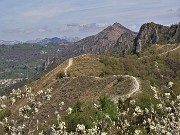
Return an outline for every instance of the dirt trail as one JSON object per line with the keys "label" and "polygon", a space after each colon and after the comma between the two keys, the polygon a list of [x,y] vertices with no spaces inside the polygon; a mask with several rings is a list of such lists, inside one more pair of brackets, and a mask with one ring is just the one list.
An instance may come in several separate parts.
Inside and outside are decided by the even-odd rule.
{"label": "dirt trail", "polygon": [[68,62],[68,64],[66,68],[64,70],[65,76],[67,76],[67,72],[68,68],[70,68],[72,66],[73,62],[73,58],[70,58]]}
{"label": "dirt trail", "polygon": [[[176,50],[180,48],[180,46],[177,46],[177,47],[171,50],[158,54],[158,56],[161,56],[168,53]],[[145,58],[150,56],[143,56],[137,59],[140,59]]]}
{"label": "dirt trail", "polygon": [[136,77],[128,75],[113,75],[116,76],[127,77],[131,79],[132,80],[132,84],[131,88],[127,94],[120,96],[118,95],[112,96],[112,101],[115,101],[113,102],[118,103],[119,98],[121,97],[122,100],[124,100],[132,96],[132,95],[140,90],[140,82]]}
{"label": "dirt trail", "polygon": [[130,93],[127,94],[127,96],[128,98],[132,96],[130,95],[132,95],[136,92],[140,90],[140,84],[137,78],[133,76],[129,76],[132,80],[133,81],[132,84],[132,88],[130,92]]}
{"label": "dirt trail", "polygon": [[180,46],[177,47],[171,50],[164,52],[158,55],[161,56],[168,53],[176,50],[180,48]]}
{"label": "dirt trail", "polygon": [[[135,93],[140,90],[140,85],[139,81],[136,77],[128,75],[113,75],[116,76],[128,77],[132,80],[132,84],[131,89],[128,94],[122,96],[125,98],[125,99],[130,97]],[[70,58],[68,62],[68,64],[64,71],[65,75],[66,76],[67,76],[67,72],[68,68],[70,68],[72,66],[73,62],[73,58]],[[99,77],[92,76],[90,77],[94,77],[98,79]],[[117,98],[116,96],[115,98]]]}

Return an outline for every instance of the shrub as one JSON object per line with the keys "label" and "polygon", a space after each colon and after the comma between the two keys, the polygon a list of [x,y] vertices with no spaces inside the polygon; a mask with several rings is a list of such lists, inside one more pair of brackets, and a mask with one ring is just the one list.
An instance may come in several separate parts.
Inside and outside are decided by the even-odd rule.
{"label": "shrub", "polygon": [[141,108],[145,109],[143,108],[150,108],[152,102],[151,101],[151,96],[150,96],[146,94],[146,95],[141,96],[140,95],[138,104]]}
{"label": "shrub", "polygon": [[61,79],[65,77],[65,73],[63,72],[62,72],[58,74],[57,77],[59,79]]}
{"label": "shrub", "polygon": [[83,112],[82,111],[82,107],[83,103],[79,101],[77,101],[73,108],[73,113]]}
{"label": "shrub", "polygon": [[5,117],[9,117],[11,115],[11,111],[7,109],[5,110],[0,111],[0,121],[2,121]]}
{"label": "shrub", "polygon": [[87,130],[88,129],[89,129],[93,127],[93,123],[95,120],[97,116],[96,113],[97,115],[97,109],[87,103],[82,103],[84,102],[77,101],[73,108],[73,110],[71,114],[70,115],[66,115],[64,118],[68,126],[67,127],[67,131],[69,132],[74,131],[72,132],[76,131],[76,128],[78,124],[84,124]]}
{"label": "shrub", "polygon": [[76,112],[78,113],[73,113],[68,116],[67,119],[67,126],[68,124],[67,129],[68,132],[74,131],[73,132],[77,131],[76,130],[76,128],[78,124],[84,124],[86,128],[87,129],[91,129],[89,128],[93,127],[93,119],[91,119],[90,115],[86,112]]}
{"label": "shrub", "polygon": [[100,97],[100,105],[103,113],[108,114],[112,120],[116,120],[117,118],[117,113],[116,104],[115,106],[114,102],[111,101],[107,95],[104,95]]}

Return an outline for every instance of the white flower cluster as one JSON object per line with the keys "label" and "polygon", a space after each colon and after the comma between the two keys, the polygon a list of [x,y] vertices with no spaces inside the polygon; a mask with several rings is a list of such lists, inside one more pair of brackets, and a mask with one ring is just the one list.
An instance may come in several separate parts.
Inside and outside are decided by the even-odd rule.
{"label": "white flower cluster", "polygon": [[42,100],[49,101],[51,99],[52,95],[51,94],[53,89],[51,87],[50,89],[46,89],[48,90],[42,92],[43,94],[42,98],[44,99]]}
{"label": "white flower cluster", "polygon": [[[51,125],[47,125],[50,127],[51,131],[50,131],[52,135],[60,135],[77,134],[96,135],[100,135],[113,134],[113,130],[116,130],[116,133],[121,134],[131,134],[140,135],[145,132],[148,134],[152,134],[154,133],[159,134],[174,135],[178,135],[180,130],[179,126],[180,116],[179,118],[180,110],[180,95],[173,98],[172,93],[166,93],[160,94],[156,87],[150,86],[154,93],[154,96],[158,102],[155,104],[150,103],[150,107],[143,108],[141,105],[136,105],[138,101],[132,100],[128,100],[127,99],[128,103],[127,107],[118,108],[117,120],[112,121],[109,113],[104,113],[102,120],[94,119],[93,126],[89,130],[85,125],[87,124],[77,124],[76,131],[69,133],[67,131],[68,127],[65,126],[69,125],[63,121],[62,121],[61,117],[60,112],[66,113],[67,116],[71,116],[70,114],[74,113],[72,108],[64,106],[65,103],[63,101],[58,103],[55,109],[53,110],[57,120],[57,122]],[[25,127],[27,128],[27,124],[31,119],[36,118],[35,116],[39,113],[41,108],[52,98],[52,88],[43,91],[41,90],[34,94],[32,89],[26,86],[25,87],[25,91],[19,90],[13,90],[11,95],[9,99],[11,104],[9,106],[6,103],[5,105],[7,97],[0,97],[1,104],[0,109],[6,109],[10,106],[15,105],[18,100],[22,98],[27,98],[27,103],[23,106],[19,108],[19,117],[23,117],[23,123],[18,125],[16,120],[11,120],[8,118],[6,116],[0,124],[7,127],[9,132],[14,135],[18,133],[20,135]],[[45,131],[40,131],[39,124],[40,119],[36,121],[36,129],[39,135],[43,135]],[[92,104],[93,109],[96,109],[102,111],[101,105],[96,104]],[[48,124],[48,120],[52,114],[47,114],[46,124]],[[125,105],[125,102],[122,102],[122,105]]]}
{"label": "white flower cluster", "polygon": [[143,114],[143,112],[139,106],[136,106],[135,111],[137,114]]}
{"label": "white flower cluster", "polygon": [[1,98],[0,96],[0,111],[6,109],[7,107],[5,103],[4,105],[4,101],[8,98],[6,96],[2,96]]}
{"label": "white flower cluster", "polygon": [[171,88],[172,88],[174,83],[171,81],[168,83],[168,87]]}
{"label": "white flower cluster", "polygon": [[66,110],[68,113],[69,114],[71,114],[73,109],[70,107]]}
{"label": "white flower cluster", "polygon": [[85,134],[86,130],[84,129],[86,129],[84,124],[78,124],[76,130],[76,132],[83,134]]}
{"label": "white flower cluster", "polygon": [[149,87],[151,87],[151,91],[152,89],[154,93],[154,96],[157,100],[158,98],[158,92],[156,87],[152,86]]}
{"label": "white flower cluster", "polygon": [[29,119],[28,114],[30,113],[31,109],[32,108],[27,105],[26,105],[20,108],[19,109],[19,116],[22,116],[27,119],[28,117]]}

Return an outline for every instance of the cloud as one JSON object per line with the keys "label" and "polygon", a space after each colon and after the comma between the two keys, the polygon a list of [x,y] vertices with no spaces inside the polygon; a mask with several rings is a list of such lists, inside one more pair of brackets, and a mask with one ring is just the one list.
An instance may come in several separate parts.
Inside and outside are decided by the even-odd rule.
{"label": "cloud", "polygon": [[11,29],[6,29],[2,30],[3,33],[16,34],[27,34],[38,33],[42,33],[51,32],[52,30],[46,27],[42,28],[35,28],[37,29],[31,28],[23,29],[19,28]]}
{"label": "cloud", "polygon": [[173,12],[173,9],[169,9],[166,11],[170,12]]}
{"label": "cloud", "polygon": [[71,23],[72,24],[68,24],[63,28],[58,30],[65,32],[93,32],[101,30],[107,27],[109,25],[105,24],[95,23],[85,24]]}
{"label": "cloud", "polygon": [[69,23],[65,25],[58,28],[56,27],[51,26],[41,27],[33,28],[35,27],[29,28],[21,28],[9,29],[5,29],[1,31],[0,30],[0,34],[8,35],[8,39],[10,37],[14,37],[18,36],[23,37],[21,36],[27,37],[29,37],[25,39],[28,40],[32,37],[36,37],[34,38],[40,37],[47,36],[45,37],[60,36],[73,36],[75,35],[81,37],[85,37],[99,32],[104,29],[108,26],[108,24],[102,23],[91,23],[85,24],[73,23]]}
{"label": "cloud", "polygon": [[179,17],[180,17],[180,8],[177,8],[175,12],[176,16]]}
{"label": "cloud", "polygon": [[169,9],[168,12],[169,13],[174,16],[179,17],[180,17],[180,8],[176,8],[178,9]]}
{"label": "cloud", "polygon": [[23,30],[19,28],[14,28],[16,29],[6,29],[2,30],[2,32],[7,33],[19,33],[23,32]]}
{"label": "cloud", "polygon": [[34,30],[32,29],[26,29],[25,28],[24,33],[29,34],[34,33]]}
{"label": "cloud", "polygon": [[132,30],[134,30],[138,27],[136,25],[132,25],[128,27]]}
{"label": "cloud", "polygon": [[48,28],[39,28],[38,27],[37,32],[42,33],[50,32],[51,30]]}

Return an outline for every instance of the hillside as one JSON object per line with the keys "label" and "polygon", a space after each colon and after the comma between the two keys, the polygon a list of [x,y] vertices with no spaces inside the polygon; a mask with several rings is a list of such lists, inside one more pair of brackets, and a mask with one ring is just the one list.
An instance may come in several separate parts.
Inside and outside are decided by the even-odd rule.
{"label": "hillside", "polygon": [[[163,128],[165,133],[169,132],[174,134],[178,133],[178,128],[173,128],[177,123],[177,119],[172,120],[170,126],[169,121],[172,117],[166,114],[172,113],[175,118],[178,118],[179,109],[176,108],[179,102],[180,87],[179,83],[180,81],[179,74],[180,64],[179,62],[180,56],[179,52],[180,48],[178,43],[173,45],[151,45],[142,55],[142,57],[127,55],[124,57],[112,57],[105,55],[97,55],[87,54],[78,56],[65,61],[54,69],[40,78],[28,84],[24,87],[18,90],[12,92],[8,98],[4,97],[2,98],[0,117],[2,121],[0,131],[8,133],[18,132],[31,133],[37,134],[41,132],[44,134],[58,134],[59,131],[62,134],[72,131],[82,134],[86,131],[90,134],[90,132],[95,132],[95,134],[100,134],[103,132],[110,134],[117,134],[141,132],[144,134],[153,133],[161,134],[162,132],[161,128],[151,128],[154,126],[167,124],[167,126]],[[148,121],[148,120],[152,114],[154,117],[150,120],[155,124],[147,123],[149,124],[143,123],[143,120]],[[166,110],[168,106],[171,109],[175,107],[173,111]],[[85,125],[85,127],[77,127],[78,123],[81,126]],[[163,121],[162,117],[167,119],[167,121]],[[115,126],[110,122],[115,121]],[[129,124],[125,125],[121,124],[128,122]],[[170,105],[173,100],[173,106]],[[162,107],[158,108],[161,103]],[[94,125],[98,129],[94,129]],[[142,127],[146,125],[146,129]],[[120,118],[122,122],[118,121]],[[114,107],[117,106],[118,110]],[[91,131],[87,129],[92,129]]]}

